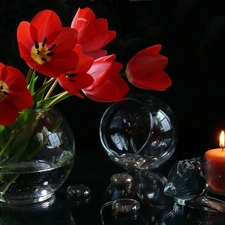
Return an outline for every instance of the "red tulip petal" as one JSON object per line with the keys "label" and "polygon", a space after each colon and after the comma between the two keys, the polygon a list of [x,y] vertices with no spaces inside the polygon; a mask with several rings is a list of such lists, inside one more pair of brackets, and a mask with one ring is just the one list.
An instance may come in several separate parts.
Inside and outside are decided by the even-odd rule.
{"label": "red tulip petal", "polygon": [[151,53],[152,51],[152,54],[158,54],[160,51],[162,47],[162,45],[160,44],[156,44],[158,45],[149,46],[151,47],[147,48]]}
{"label": "red tulip petal", "polygon": [[94,12],[89,8],[84,8],[86,9],[79,9],[76,14],[70,26],[78,31],[78,43],[82,45],[83,53],[84,53],[91,56],[96,59],[98,57],[100,57],[105,55],[108,53],[105,51],[99,51],[100,49],[106,45],[116,37],[116,32],[114,31],[108,30],[108,23],[106,19],[102,18],[96,19]]}
{"label": "red tulip petal", "polygon": [[[94,12],[89,8],[87,7],[83,9],[81,9],[79,8],[76,13],[72,21],[71,26],[71,27],[75,28],[79,31],[81,30],[78,28],[83,28],[81,27],[80,27],[78,23],[81,21],[85,21],[90,20],[90,21],[96,19]],[[82,20],[80,19],[78,18],[82,18]]]}
{"label": "red tulip petal", "polygon": [[105,50],[103,50],[99,49],[101,50],[87,51],[89,52],[85,51],[85,55],[86,54],[90,56],[95,59],[99,59],[98,58],[106,56],[108,52]]}
{"label": "red tulip petal", "polygon": [[76,44],[73,50],[79,55],[82,53],[82,46],[80,44]]}
{"label": "red tulip petal", "polygon": [[94,79],[94,83],[87,88],[89,91],[89,89],[93,89],[96,86],[100,84],[102,80],[106,79],[107,74],[108,76],[107,71],[111,68],[112,64],[109,62],[94,62],[92,66],[88,72],[93,78]]}
{"label": "red tulip petal", "polygon": [[115,57],[115,55],[112,55],[104,57],[95,60],[94,63],[88,73],[90,73],[94,79],[94,83],[90,86],[82,90],[88,98],[89,98],[95,101],[104,102],[109,102],[118,101],[124,99],[124,95],[126,95],[129,89],[129,87],[125,81],[120,77],[119,78],[118,74],[121,70],[123,66],[121,63],[115,62],[113,61]]}
{"label": "red tulip petal", "polygon": [[5,126],[9,125],[15,121],[18,116],[18,111],[16,107],[12,104],[8,102],[4,101],[0,101],[0,124],[4,126]]}
{"label": "red tulip petal", "polygon": [[4,64],[0,62],[0,76],[1,78],[2,69],[4,68]]}
{"label": "red tulip petal", "polygon": [[[21,22],[17,30],[17,34],[18,42],[19,46],[20,56],[25,60],[29,67],[41,73],[51,77],[56,77],[71,70],[75,68],[78,61],[78,57],[76,53],[72,51],[75,46],[77,42],[77,30],[70,28],[62,28],[61,22],[58,16],[53,11],[49,10],[44,10],[37,14],[31,22],[30,24],[27,22]],[[39,52],[43,50],[43,56],[37,52],[35,52],[35,42],[40,43],[38,48]],[[41,49],[41,42],[46,49]],[[54,55],[46,55],[51,53]],[[42,60],[44,57],[45,61]]]}
{"label": "red tulip petal", "polygon": [[116,56],[115,54],[110,54],[112,55],[108,55],[100,58],[95,59],[95,62],[100,62],[104,61],[113,62],[115,60]]}
{"label": "red tulip petal", "polygon": [[129,87],[126,83],[122,78],[117,77],[117,78],[110,80],[105,81],[103,85],[97,87],[91,90],[87,90],[87,89],[82,90],[87,97],[94,101],[101,102],[110,102],[119,101],[123,99],[124,99],[124,95],[128,93]]}
{"label": "red tulip petal", "polygon": [[78,57],[76,53],[72,51],[66,50],[66,51],[59,53],[61,54],[56,54],[52,56],[53,60],[52,60],[47,63],[41,65],[31,59],[33,58],[27,59],[26,64],[27,62],[28,66],[34,69],[40,73],[50,77],[57,77],[61,74],[67,73],[68,71],[72,71],[76,66],[78,61]]}
{"label": "red tulip petal", "polygon": [[79,91],[79,90],[75,91],[74,90],[73,95],[74,95],[83,99],[84,98],[84,94],[83,96]]}
{"label": "red tulip petal", "polygon": [[17,40],[20,48],[20,43],[22,43],[25,47],[26,45],[26,48],[30,50],[34,44],[31,37],[30,32],[30,23],[29,23],[25,21],[24,21],[20,23],[17,29]]}
{"label": "red tulip petal", "polygon": [[75,29],[67,28],[62,28],[61,30],[51,34],[52,35],[47,36],[49,41],[47,43],[47,47],[49,48],[54,44],[56,45],[54,49],[52,51],[55,53],[62,51],[69,50],[73,49],[75,46],[77,42],[77,34],[78,34],[76,30]]}
{"label": "red tulip petal", "polygon": [[112,66],[109,72],[108,73],[109,75],[108,76],[111,80],[114,76],[115,77],[116,74],[117,76],[122,69],[123,67],[124,66],[120,63],[116,62],[112,62]]}
{"label": "red tulip petal", "polygon": [[[101,48],[107,44],[113,39],[115,38],[116,34],[116,32],[114,31],[108,31],[108,24],[106,19],[101,18],[90,24],[89,22],[89,26],[86,26],[84,31],[84,28],[81,36],[81,33],[79,37],[79,42],[85,50],[85,52],[91,52],[94,50],[100,49]],[[89,39],[89,41],[86,40]],[[82,38],[85,37],[87,38]],[[90,43],[91,41],[91,45]]]}
{"label": "red tulip petal", "polygon": [[60,75],[60,77],[58,77],[59,84],[60,84],[62,88],[63,88],[70,93],[76,95],[77,91],[81,89],[85,88],[89,86],[93,83],[93,78],[88,74],[84,73],[82,74],[77,74],[73,77],[72,75],[71,79],[69,79],[64,75]]}
{"label": "red tulip petal", "polygon": [[139,88],[146,89],[160,90],[164,90],[171,85],[171,81],[169,77],[162,69],[167,65],[168,61],[167,57],[164,56],[157,53],[161,50],[161,45],[155,45],[144,49],[140,51],[134,56],[130,59],[127,65],[125,73],[126,73],[127,77],[131,84]]}
{"label": "red tulip petal", "polygon": [[33,99],[30,95],[30,92],[25,90],[23,91],[17,92],[13,92],[13,95],[7,100],[13,103],[16,107],[18,110],[22,110],[30,107],[33,103]]}
{"label": "red tulip petal", "polygon": [[22,73],[17,69],[13,67],[9,66],[5,66],[2,70],[1,77],[0,75],[0,80],[2,80],[6,83],[9,88],[8,92],[9,94],[3,101],[11,102],[12,106],[13,105],[19,110],[25,109],[29,107],[33,104],[33,99],[29,91],[26,86],[26,82],[24,77]]}
{"label": "red tulip petal", "polygon": [[26,81],[24,75],[17,69],[11,66],[4,66],[2,69],[0,76],[0,79],[4,81],[7,85],[9,88],[9,92],[11,88],[17,90],[26,89]]}
{"label": "red tulip petal", "polygon": [[91,67],[94,61],[95,60],[91,57],[87,55],[81,54],[79,57],[79,61],[77,65],[76,66],[75,70],[73,72],[77,74],[87,72]]}
{"label": "red tulip petal", "polygon": [[4,91],[8,93],[7,95],[2,95],[3,97],[0,101],[0,124],[3,125],[8,125],[14,122],[16,119],[18,115],[18,111],[21,110],[25,109],[29,107],[33,104],[33,99],[29,91],[26,86],[26,83],[24,75],[17,69],[13,67],[9,66],[4,66],[4,64],[0,63],[0,80],[3,85],[5,89]]}
{"label": "red tulip petal", "polygon": [[31,23],[38,31],[38,40],[36,41],[43,41],[45,37],[49,36],[51,33],[56,31],[62,29],[62,26],[61,21],[57,14],[53,11],[49,10],[44,10],[35,15],[36,16],[32,19]]}
{"label": "red tulip petal", "polygon": [[165,71],[161,70],[153,73],[149,74],[149,78],[145,77],[145,79],[139,78],[141,79],[136,78],[132,80],[130,80],[130,83],[134,86],[138,88],[145,89],[155,90],[162,91],[169,87],[171,84],[171,80],[170,78]]}
{"label": "red tulip petal", "polygon": [[118,76],[114,76],[112,79],[112,81],[116,84],[117,88],[118,91],[120,96],[124,96],[128,93],[129,89],[129,87],[127,83],[122,78]]}
{"label": "red tulip petal", "polygon": [[142,50],[141,54],[137,54],[130,60],[129,61],[127,65],[127,69],[132,76],[140,76],[142,75],[144,71],[146,71],[150,72],[155,70],[162,69],[168,64],[168,58],[164,56],[158,54],[154,55],[151,55],[150,52],[147,50],[143,51]]}
{"label": "red tulip petal", "polygon": [[90,8],[86,7],[82,9],[78,9],[78,10],[76,14],[78,14],[78,18],[81,17],[79,18],[83,18],[87,20],[91,20],[89,21],[96,19],[94,12],[93,12]]}

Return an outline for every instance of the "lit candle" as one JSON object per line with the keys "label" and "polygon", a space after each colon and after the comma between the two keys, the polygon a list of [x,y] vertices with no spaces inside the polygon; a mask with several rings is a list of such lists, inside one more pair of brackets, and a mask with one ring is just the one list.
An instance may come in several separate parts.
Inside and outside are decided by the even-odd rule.
{"label": "lit candle", "polygon": [[220,148],[213,149],[209,150],[205,153],[205,157],[207,162],[206,167],[206,177],[209,190],[217,194],[221,194],[225,195],[225,142],[224,131],[222,131],[220,135],[220,139],[219,144]]}

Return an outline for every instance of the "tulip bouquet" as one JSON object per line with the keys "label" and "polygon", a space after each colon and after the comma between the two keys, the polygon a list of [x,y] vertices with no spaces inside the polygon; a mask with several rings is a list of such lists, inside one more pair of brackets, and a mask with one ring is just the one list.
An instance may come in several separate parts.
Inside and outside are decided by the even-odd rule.
{"label": "tulip bouquet", "polygon": [[[122,63],[116,62],[116,54],[108,55],[107,51],[103,50],[103,47],[110,43],[116,36],[116,32],[108,29],[108,23],[106,19],[102,18],[97,19],[93,11],[89,8],[78,9],[71,23],[71,27],[63,27],[60,19],[54,11],[50,10],[44,10],[36,14],[30,22],[22,21],[17,28],[17,38],[19,51],[21,58],[25,61],[30,69],[25,77],[17,68],[0,63],[0,167],[12,162],[16,160],[20,160],[22,156],[20,152],[28,151],[29,138],[32,133],[32,128],[25,134],[26,138],[18,141],[18,133],[22,139],[23,126],[33,120],[38,121],[41,117],[31,118],[30,113],[30,109],[38,109],[49,108],[61,101],[73,95],[82,98],[86,96],[92,100],[98,102],[113,102],[125,99],[126,95],[129,91],[129,83],[138,88],[154,90],[164,90],[171,85],[171,81],[164,69],[168,62],[167,57],[159,54],[161,48],[160,44],[148,47],[140,51],[129,60],[124,71]],[[63,90],[59,93],[55,93],[55,87],[58,85]],[[38,78],[44,77],[43,82],[38,86]]]}

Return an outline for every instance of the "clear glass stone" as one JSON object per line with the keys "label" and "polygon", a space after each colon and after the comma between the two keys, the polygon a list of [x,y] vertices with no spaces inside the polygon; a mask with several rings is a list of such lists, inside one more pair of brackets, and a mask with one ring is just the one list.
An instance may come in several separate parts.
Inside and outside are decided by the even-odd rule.
{"label": "clear glass stone", "polygon": [[188,159],[182,160],[178,162],[173,166],[169,172],[168,177],[168,182],[165,187],[164,189],[164,193],[168,196],[175,197],[173,198],[178,199],[187,200],[192,199],[202,193],[205,187],[206,183],[204,168],[203,163],[201,158],[195,158],[193,159]]}
{"label": "clear glass stone", "polygon": [[133,181],[133,177],[130,175],[126,173],[116,173],[118,174],[113,174],[110,179],[112,184],[112,185],[119,186],[126,186],[131,185]]}
{"label": "clear glass stone", "polygon": [[73,199],[78,198],[89,198],[91,195],[91,189],[88,187],[82,184],[74,184],[76,185],[72,185],[67,188],[67,193],[69,197],[69,198]]}
{"label": "clear glass stone", "polygon": [[125,198],[123,199],[119,199],[114,201],[112,205],[112,210],[117,214],[124,214],[137,213],[139,211],[140,207],[140,205],[138,201],[134,199]]}

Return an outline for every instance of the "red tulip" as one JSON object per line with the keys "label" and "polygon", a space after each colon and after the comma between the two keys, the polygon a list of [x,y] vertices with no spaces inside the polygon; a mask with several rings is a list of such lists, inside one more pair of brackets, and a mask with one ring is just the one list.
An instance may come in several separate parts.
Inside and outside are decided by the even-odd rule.
{"label": "red tulip", "polygon": [[78,10],[75,16],[72,21],[71,26],[71,27],[76,29],[78,32],[78,43],[82,45],[83,53],[91,56],[96,59],[96,58],[107,55],[107,51],[100,49],[102,48],[114,39],[116,35],[115,31],[108,30],[108,23],[106,19],[102,18],[96,19],[96,17],[94,13],[90,8],[87,7],[83,9],[78,9]]}
{"label": "red tulip", "polygon": [[67,28],[63,28],[60,19],[55,12],[49,10],[45,10],[35,15],[35,16],[30,23],[23,20],[19,25],[17,31],[17,38],[19,47],[20,55],[26,62],[29,67],[45,75],[52,77],[56,77],[63,73],[72,70],[78,62],[78,58],[77,54],[72,50],[76,44],[77,40],[77,32],[75,29]]}
{"label": "red tulip", "polygon": [[92,100],[100,102],[112,102],[122,100],[129,90],[129,86],[127,84],[118,74],[121,70],[123,66],[120,63],[112,61],[115,59],[115,55],[111,55],[109,56],[101,57],[94,61],[94,62],[91,68],[88,72],[92,77],[93,77],[94,81],[92,85],[82,90],[86,96]]}
{"label": "red tulip", "polygon": [[161,49],[161,45],[155,45],[144,49],[140,51],[134,56],[131,58],[127,64],[125,72],[130,83],[134,86],[143,89],[157,90],[161,91],[166,89],[167,88],[171,85],[171,80],[165,71],[163,71],[164,67],[167,65],[168,61],[167,57],[164,56],[159,54],[159,52]]}
{"label": "red tulip", "polygon": [[81,46],[77,44],[74,50],[79,56],[79,60],[78,63],[75,68],[71,71],[64,74],[62,74],[57,78],[59,83],[61,86],[63,88],[70,93],[79,97],[83,98],[84,96],[80,94],[79,90],[87,87],[93,83],[93,79],[87,72],[90,68],[92,66],[93,62],[94,61],[92,57],[82,54],[81,53]]}
{"label": "red tulip", "polygon": [[1,125],[6,126],[14,122],[18,116],[18,112],[29,107],[33,104],[33,99],[26,85],[26,81],[23,74],[17,69],[13,67],[9,66],[5,66],[4,64],[0,63],[0,123]]}

